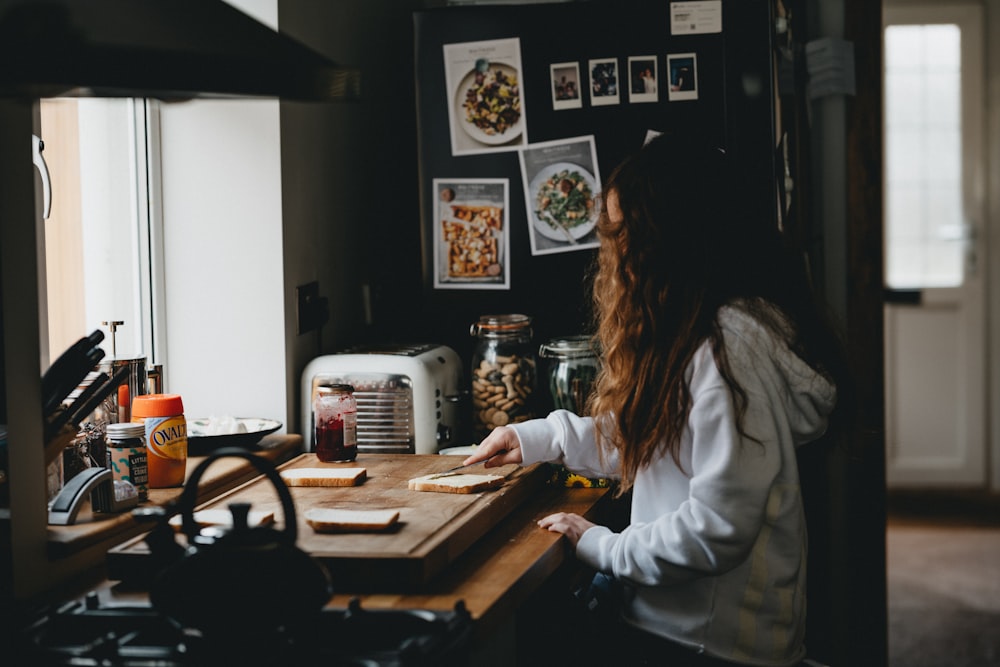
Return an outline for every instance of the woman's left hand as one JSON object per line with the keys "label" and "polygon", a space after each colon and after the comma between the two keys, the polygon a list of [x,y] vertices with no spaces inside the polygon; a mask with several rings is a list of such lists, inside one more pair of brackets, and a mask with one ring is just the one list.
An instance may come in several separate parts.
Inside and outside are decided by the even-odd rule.
{"label": "woman's left hand", "polygon": [[561,533],[567,537],[575,549],[583,534],[590,528],[597,525],[577,514],[561,512],[547,516],[538,522],[539,526],[550,531]]}

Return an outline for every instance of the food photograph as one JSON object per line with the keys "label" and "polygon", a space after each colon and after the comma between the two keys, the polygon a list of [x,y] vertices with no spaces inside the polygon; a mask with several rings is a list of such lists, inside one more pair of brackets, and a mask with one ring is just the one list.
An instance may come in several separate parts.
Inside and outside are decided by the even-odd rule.
{"label": "food photograph", "polygon": [[479,42],[446,44],[443,48],[447,90],[452,153],[457,155],[516,150],[527,143],[527,112],[521,67],[519,38]]}

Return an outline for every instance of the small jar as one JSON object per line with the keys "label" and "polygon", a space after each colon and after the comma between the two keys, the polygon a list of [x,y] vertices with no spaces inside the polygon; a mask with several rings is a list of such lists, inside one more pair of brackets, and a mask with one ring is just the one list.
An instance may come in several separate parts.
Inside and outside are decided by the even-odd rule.
{"label": "small jar", "polygon": [[186,421],[183,410],[183,404],[181,396],[174,394],[147,394],[133,397],[132,406],[132,422],[144,423],[147,450],[148,482],[150,488],[169,488],[183,485],[185,477],[188,447]]}
{"label": "small jar", "polygon": [[551,340],[539,347],[539,358],[546,359],[548,383],[555,409],[567,409],[581,416],[587,415],[586,404],[600,366],[598,355],[589,336],[572,336]]}
{"label": "small jar", "polygon": [[349,462],[355,460],[358,452],[357,443],[357,404],[354,394],[354,387],[346,384],[320,385],[316,389],[313,403],[314,449],[319,462]]}
{"label": "small jar", "polygon": [[136,423],[113,423],[106,426],[107,460],[107,468],[112,471],[113,480],[129,482],[135,487],[140,501],[148,500],[148,482],[147,449],[144,424]]}
{"label": "small jar", "polygon": [[473,421],[474,435],[480,440],[496,427],[524,421],[534,417],[533,395],[536,385],[536,356],[531,344],[531,317],[521,314],[482,315],[470,328],[470,334],[479,338],[473,353],[471,366]]}

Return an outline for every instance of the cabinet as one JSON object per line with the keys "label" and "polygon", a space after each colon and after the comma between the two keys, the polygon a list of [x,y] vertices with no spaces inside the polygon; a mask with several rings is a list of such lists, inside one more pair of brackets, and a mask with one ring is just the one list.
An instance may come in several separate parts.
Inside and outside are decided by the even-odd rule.
{"label": "cabinet", "polygon": [[39,275],[45,270],[38,239],[41,227],[41,188],[37,186],[31,151],[31,137],[38,129],[38,105],[30,100],[0,100],[0,262],[0,288],[3,370],[0,386],[3,403],[1,416],[7,422],[9,507],[3,508],[2,529],[4,534],[0,591],[4,600],[34,595],[66,574],[29,566],[45,559],[47,517],[44,479],[43,426],[41,411],[41,334]]}

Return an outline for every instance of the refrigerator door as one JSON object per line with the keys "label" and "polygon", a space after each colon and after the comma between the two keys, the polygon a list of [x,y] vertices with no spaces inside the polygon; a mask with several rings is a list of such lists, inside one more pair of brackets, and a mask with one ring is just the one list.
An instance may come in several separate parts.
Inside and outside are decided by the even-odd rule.
{"label": "refrigerator door", "polygon": [[[596,194],[614,166],[656,132],[698,133],[733,155],[747,180],[760,182],[746,204],[748,224],[775,224],[777,200],[773,176],[776,171],[774,48],[774,25],[770,0],[711,0],[703,3],[595,2],[528,5],[456,6],[414,13],[416,90],[424,307],[426,335],[457,350],[468,360],[473,342],[466,333],[471,323],[487,313],[523,313],[533,316],[536,345],[557,337],[586,333],[590,324],[590,300],[586,285],[598,242],[590,220],[572,230],[572,240],[554,223],[539,229],[537,188],[568,162],[571,183]],[[490,253],[482,268],[448,261],[464,252],[460,239],[466,228],[452,217],[462,199],[491,211],[492,227],[484,225]],[[477,122],[494,134],[476,140]],[[482,108],[499,114],[494,121],[477,115]]]}

